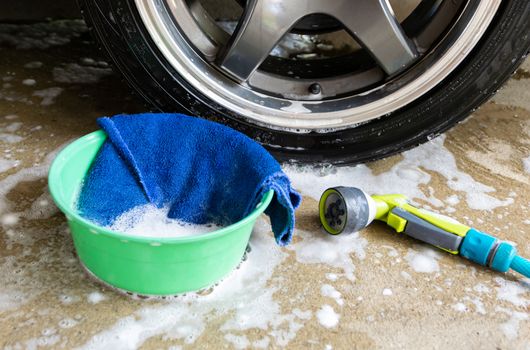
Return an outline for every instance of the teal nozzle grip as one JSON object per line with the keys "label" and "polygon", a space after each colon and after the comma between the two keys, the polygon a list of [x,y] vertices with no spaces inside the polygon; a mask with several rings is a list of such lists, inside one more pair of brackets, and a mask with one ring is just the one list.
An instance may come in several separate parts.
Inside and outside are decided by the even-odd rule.
{"label": "teal nozzle grip", "polygon": [[497,271],[506,272],[511,268],[525,276],[530,278],[530,261],[517,255],[517,251],[514,246],[506,242],[500,242],[497,238],[472,228],[468,232],[465,237],[460,248],[460,255],[478,264],[489,267]]}
{"label": "teal nozzle grip", "polygon": [[482,232],[475,229],[471,228],[467,233],[464,239],[460,248],[460,255],[476,263],[484,266],[488,266],[488,258],[492,249],[494,248],[497,241],[498,240],[494,237]]}

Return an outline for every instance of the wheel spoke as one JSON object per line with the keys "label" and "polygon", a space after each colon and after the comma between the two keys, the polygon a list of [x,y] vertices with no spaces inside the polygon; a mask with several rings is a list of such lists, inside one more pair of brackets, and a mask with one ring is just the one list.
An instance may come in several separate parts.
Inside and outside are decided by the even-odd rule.
{"label": "wheel spoke", "polygon": [[390,75],[394,74],[402,70],[413,62],[417,56],[417,52],[415,46],[412,42],[405,34],[401,26],[395,17],[391,7],[387,0],[356,0],[353,4],[346,1],[342,6],[338,6],[331,14],[341,21],[346,28],[374,58],[385,72]]}
{"label": "wheel spoke", "polygon": [[231,74],[235,78],[241,81],[246,81],[265,59],[270,52],[279,41],[296,23],[300,18],[313,13],[325,13],[338,19],[345,27],[374,58],[385,72],[390,75],[396,74],[411,64],[417,56],[416,47],[406,35],[395,17],[388,0],[357,0],[353,3],[349,0],[336,0],[332,3],[322,0],[295,0],[283,1],[261,0],[248,0],[242,18],[228,44],[218,57],[219,66]]}
{"label": "wheel spoke", "polygon": [[271,51],[280,40],[300,18],[300,10],[296,5],[298,1],[248,0],[242,17],[228,44],[218,59],[220,67],[227,71],[235,78],[241,81],[246,81],[265,59]]}

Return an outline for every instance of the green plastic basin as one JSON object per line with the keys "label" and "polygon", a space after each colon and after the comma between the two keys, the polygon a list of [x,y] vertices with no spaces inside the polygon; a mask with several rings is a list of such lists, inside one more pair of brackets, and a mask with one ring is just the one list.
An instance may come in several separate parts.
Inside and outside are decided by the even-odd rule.
{"label": "green plastic basin", "polygon": [[170,295],[203,289],[214,284],[230,273],[241,261],[257,218],[267,208],[273,197],[273,191],[269,192],[253,212],[244,219],[225,228],[198,236],[167,238],[138,237],[100,227],[80,216],[76,210],[75,203],[82,182],[106,137],[104,132],[98,131],[78,139],[60,152],[51,167],[49,174],[49,187],[52,197],[67,219],[79,259],[88,271],[107,284],[122,290],[145,295]]}

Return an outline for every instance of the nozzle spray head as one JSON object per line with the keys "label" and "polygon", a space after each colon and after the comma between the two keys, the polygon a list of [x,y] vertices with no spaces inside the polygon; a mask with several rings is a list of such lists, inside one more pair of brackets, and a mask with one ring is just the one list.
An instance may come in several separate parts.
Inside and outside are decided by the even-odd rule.
{"label": "nozzle spray head", "polygon": [[321,197],[319,205],[320,219],[324,228],[328,233],[336,235],[345,232],[350,233],[359,231],[369,225],[374,219],[376,215],[376,204],[373,198],[360,189],[352,187],[334,187],[326,190]]}

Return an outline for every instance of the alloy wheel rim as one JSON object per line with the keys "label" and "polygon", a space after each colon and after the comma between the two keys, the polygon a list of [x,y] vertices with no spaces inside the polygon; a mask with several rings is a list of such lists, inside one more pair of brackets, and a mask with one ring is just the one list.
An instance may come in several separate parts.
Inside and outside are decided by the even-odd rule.
{"label": "alloy wheel rim", "polygon": [[[249,58],[246,53],[252,52],[256,45],[250,45],[261,35],[244,28],[245,24],[251,26],[257,15],[250,15],[244,11],[239,24],[232,36],[217,25],[200,6],[200,1],[170,0],[134,0],[148,32],[166,59],[190,85],[220,106],[237,113],[247,122],[269,128],[301,133],[308,132],[326,132],[354,127],[358,125],[386,115],[412,102],[432,89],[453,71],[471,51],[483,35],[501,4],[501,0],[470,0],[466,2],[440,38],[428,50],[421,45],[420,38],[399,38],[394,41],[394,48],[401,45],[401,51],[392,56],[387,49],[379,49],[373,44],[374,49],[361,51],[361,55],[370,52],[379,65],[354,74],[316,79],[295,79],[268,72],[265,68],[270,57],[268,49],[261,50]],[[248,0],[247,5],[261,8],[268,3],[283,4],[290,1],[264,0]],[[302,15],[299,11],[285,21],[281,31],[286,32]],[[380,3],[385,16],[389,14],[388,1],[377,2],[362,0],[355,3]],[[395,19],[388,22],[395,32],[403,34],[400,24]],[[330,3],[325,1],[302,0],[308,3]],[[207,20],[201,22],[196,19],[197,13]],[[307,12],[322,11],[323,7],[317,7]],[[276,41],[267,39],[268,48]],[[349,95],[336,87],[352,91]],[[259,15],[260,20],[274,17]],[[358,85],[358,81],[369,82],[363,86]],[[340,12],[347,12],[349,8],[343,7]],[[262,86],[270,87],[267,92]],[[337,3],[350,3],[346,0]],[[348,26],[356,28],[355,23]]]}

